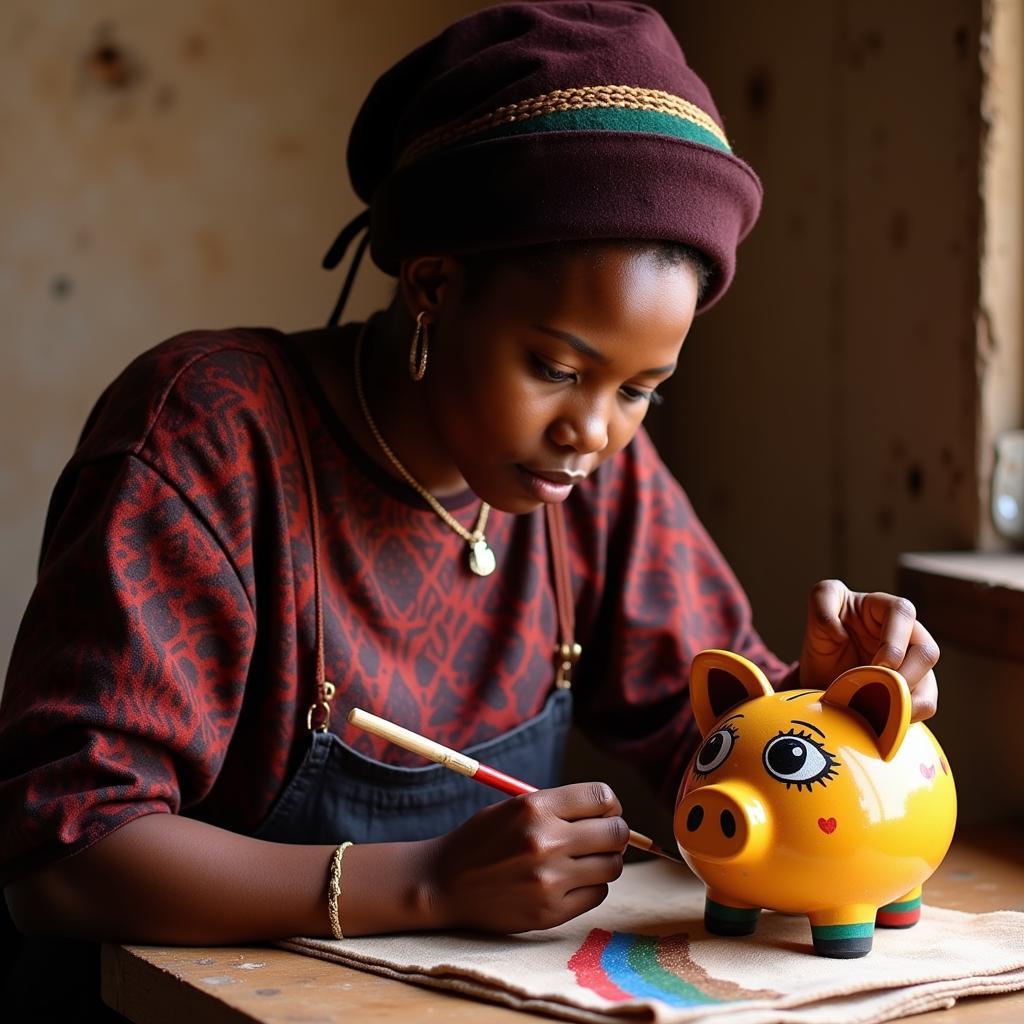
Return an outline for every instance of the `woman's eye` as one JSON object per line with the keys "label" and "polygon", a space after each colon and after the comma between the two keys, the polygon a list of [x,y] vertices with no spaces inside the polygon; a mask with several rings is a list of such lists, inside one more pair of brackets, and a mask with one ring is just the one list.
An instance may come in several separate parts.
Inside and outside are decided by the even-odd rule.
{"label": "woman's eye", "polygon": [[797,734],[792,730],[770,740],[763,752],[763,766],[773,778],[789,786],[796,785],[798,790],[804,787],[809,789],[816,783],[824,784],[836,775],[835,768],[838,763],[830,752],[805,734]]}
{"label": "woman's eye", "polygon": [[733,748],[735,740],[735,735],[729,726],[716,731],[707,737],[698,751],[695,763],[695,768],[698,773],[704,775],[708,774],[717,768],[727,759]]}
{"label": "woman's eye", "polygon": [[559,383],[569,381],[575,379],[575,374],[557,369],[538,357],[534,356],[533,361],[534,367],[539,376],[543,379],[555,383]]}
{"label": "woman's eye", "polygon": [[647,391],[623,386],[620,390],[624,397],[631,402],[636,402],[645,401],[653,405],[660,404],[663,400],[663,396],[655,390]]}

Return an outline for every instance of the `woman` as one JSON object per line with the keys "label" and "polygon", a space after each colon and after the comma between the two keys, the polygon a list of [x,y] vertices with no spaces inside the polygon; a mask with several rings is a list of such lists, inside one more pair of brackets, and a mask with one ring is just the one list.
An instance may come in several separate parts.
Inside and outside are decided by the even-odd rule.
{"label": "woman", "polygon": [[[326,262],[334,266],[365,228],[331,327],[286,338],[272,331],[191,332],[145,353],[105,392],[53,497],[38,582],[13,654],[0,721],[2,810],[16,825],[1,847],[7,898],[18,928],[30,934],[193,944],[458,926],[507,932],[552,926],[597,905],[620,872],[627,831],[616,796],[604,784],[557,785],[563,743],[571,717],[671,796],[697,740],[687,701],[687,668],[698,649],[724,646],[759,662],[778,685],[822,686],[850,665],[871,660],[900,669],[914,690],[916,718],[934,711],[936,647],[906,601],[825,582],[813,589],[800,665],[787,667],[763,647],[741,590],[641,429],[643,415],[674,368],[694,315],[721,297],[733,275],[736,248],[760,209],[760,183],[731,151],[712,101],[659,16],[643,4],[557,2],[493,6],[455,24],[382,75],[362,108],[349,144],[351,181],[369,209],[342,233]],[[532,781],[541,792],[492,804],[491,792],[346,727],[346,708],[359,705]],[[333,328],[366,244],[377,264],[399,278],[395,301],[366,324]]]}

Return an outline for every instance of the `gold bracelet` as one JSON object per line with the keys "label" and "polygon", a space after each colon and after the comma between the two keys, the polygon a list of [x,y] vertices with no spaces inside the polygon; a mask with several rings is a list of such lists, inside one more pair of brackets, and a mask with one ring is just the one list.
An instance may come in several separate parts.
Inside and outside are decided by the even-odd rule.
{"label": "gold bracelet", "polygon": [[344,842],[333,852],[330,868],[329,893],[329,916],[333,937],[337,940],[342,940],[344,936],[341,927],[339,916],[339,906],[341,894],[341,876],[342,860],[345,850],[353,844],[349,842]]}

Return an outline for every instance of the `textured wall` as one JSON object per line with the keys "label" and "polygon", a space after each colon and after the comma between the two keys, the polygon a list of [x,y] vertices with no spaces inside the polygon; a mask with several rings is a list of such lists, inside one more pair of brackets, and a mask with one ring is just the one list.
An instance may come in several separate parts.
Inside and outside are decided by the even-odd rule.
{"label": "textured wall", "polygon": [[[6,0],[0,7],[0,279],[5,375],[0,421],[0,666],[4,673],[18,622],[32,586],[46,501],[92,403],[103,386],[139,351],[182,329],[264,323],[292,330],[322,323],[331,309],[342,276],[321,271],[319,261],[336,232],[359,209],[344,175],[344,149],[349,125],[370,83],[387,65],[454,18],[484,5],[471,0],[299,1],[288,3],[246,3],[241,0],[184,0],[171,4],[94,0],[82,4],[43,0]],[[386,281],[366,259],[350,309],[363,313],[386,299]]]}
{"label": "textured wall", "polygon": [[[983,158],[980,184],[984,215],[981,270],[981,302],[978,320],[978,362],[982,388],[979,463],[983,485],[991,475],[994,437],[1002,430],[1024,428],[1024,58],[1024,5],[1018,0],[990,0],[991,23],[982,50],[985,84],[983,103]],[[988,520],[984,520],[982,537],[986,546],[998,543]],[[989,495],[983,486],[981,499],[987,503]]]}
{"label": "textured wall", "polygon": [[[968,546],[984,535],[987,444],[994,430],[1022,424],[1021,301],[1022,7],[1017,0],[729,0],[712,4],[663,0],[688,56],[712,87],[738,151],[754,164],[766,184],[765,214],[741,253],[737,283],[721,305],[698,321],[654,432],[751,595],[763,633],[787,657],[797,654],[806,588],[819,577],[840,574],[859,587],[890,587],[900,551]],[[343,173],[346,129],[371,80],[391,61],[454,17],[483,4],[458,0],[297,0],[289,5],[196,0],[167,4],[7,0],[0,8],[0,304],[4,314],[5,391],[0,410],[0,670],[32,584],[46,500],[94,397],[133,354],[179,329],[247,323],[299,328],[323,321],[341,278],[319,270],[319,259],[335,232],[357,209]],[[1020,670],[950,651],[941,677],[952,715],[939,715],[938,728],[966,720],[979,728],[1020,685]],[[359,315],[384,300],[388,283],[365,264],[350,310]],[[990,46],[982,29],[987,10],[997,30]]]}
{"label": "textured wall", "polygon": [[859,589],[892,589],[898,552],[971,546],[979,529],[979,485],[975,470],[979,385],[975,367],[979,237],[978,181],[982,71],[978,55],[982,5],[976,0],[864,0],[789,0],[784,4],[731,0],[726,4],[663,4],[692,63],[710,83],[737,149],[762,175],[766,194],[763,218],[741,250],[737,283],[721,305],[696,322],[658,435],[696,504],[750,592],[764,635],[787,655],[797,655],[807,587],[821,577],[840,576]]}
{"label": "textured wall", "polygon": [[[737,283],[721,305],[697,321],[659,424],[658,441],[747,588],[762,632],[782,655],[797,656],[807,587],[819,578],[838,575],[859,589],[892,589],[900,552],[998,545],[987,522],[993,433],[1024,424],[1024,63],[1024,6],[1017,0],[793,0],[768,4],[747,0],[702,4],[668,1],[663,6],[695,68],[709,81],[737,148],[760,172],[767,192],[762,220],[741,250]],[[1024,814],[1024,770],[1018,757],[1024,667],[945,644],[939,666],[940,706],[932,725],[956,770],[963,822],[1015,818]]]}

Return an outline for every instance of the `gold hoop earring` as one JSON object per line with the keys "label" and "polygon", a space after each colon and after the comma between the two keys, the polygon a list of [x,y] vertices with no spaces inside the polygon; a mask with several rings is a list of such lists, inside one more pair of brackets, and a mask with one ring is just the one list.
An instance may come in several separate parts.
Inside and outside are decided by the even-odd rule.
{"label": "gold hoop earring", "polygon": [[423,379],[426,371],[429,344],[428,325],[423,319],[427,311],[421,311],[417,316],[415,329],[409,353],[409,373],[412,380],[419,381]]}

